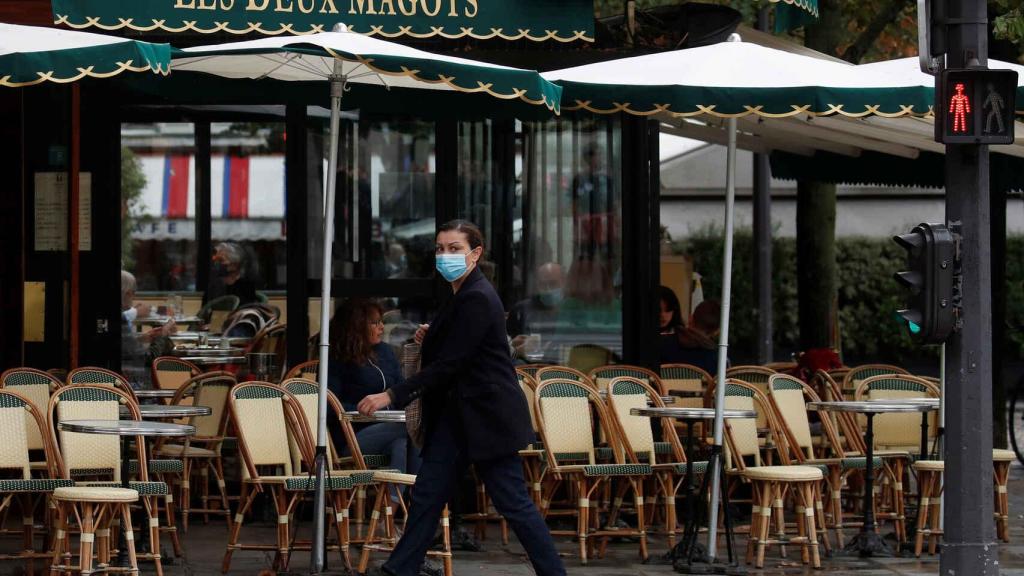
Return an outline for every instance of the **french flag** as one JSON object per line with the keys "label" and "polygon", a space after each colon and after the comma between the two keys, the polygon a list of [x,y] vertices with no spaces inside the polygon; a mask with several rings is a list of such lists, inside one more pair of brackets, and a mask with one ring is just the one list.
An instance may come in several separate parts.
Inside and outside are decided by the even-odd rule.
{"label": "french flag", "polygon": [[185,155],[170,155],[165,157],[163,176],[162,213],[166,218],[186,218],[189,198],[190,166],[191,156]]}
{"label": "french flag", "polygon": [[249,157],[225,156],[224,161],[222,196],[222,218],[247,218],[249,214],[249,191],[250,161]]}

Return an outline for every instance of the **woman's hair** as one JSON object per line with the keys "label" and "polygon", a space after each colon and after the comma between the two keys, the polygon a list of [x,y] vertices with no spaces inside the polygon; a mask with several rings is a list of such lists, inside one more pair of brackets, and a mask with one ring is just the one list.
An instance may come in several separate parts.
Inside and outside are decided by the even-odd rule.
{"label": "woman's hair", "polygon": [[446,222],[438,228],[438,233],[451,231],[460,232],[466,235],[469,244],[471,249],[484,246],[483,235],[479,227],[471,222],[461,219],[457,219]]}
{"label": "woman's hair", "polygon": [[383,307],[376,300],[357,298],[351,298],[343,302],[333,317],[331,325],[331,349],[332,357],[338,361],[362,365],[376,358],[369,340],[369,323],[372,315],[383,315]]}
{"label": "woman's hair", "polygon": [[672,312],[672,317],[669,323],[669,327],[683,327],[685,323],[682,316],[680,303],[676,295],[673,290],[663,285],[659,286],[659,294],[660,302],[665,303],[667,309]]}

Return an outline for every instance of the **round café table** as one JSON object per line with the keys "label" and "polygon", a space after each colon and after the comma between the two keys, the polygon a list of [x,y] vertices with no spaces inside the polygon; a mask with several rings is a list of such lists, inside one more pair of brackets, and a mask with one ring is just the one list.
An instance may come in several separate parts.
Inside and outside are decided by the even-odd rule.
{"label": "round caf\u00e9 table", "polygon": [[141,400],[144,399],[168,399],[173,398],[177,391],[173,389],[150,389],[146,390],[134,390],[135,397]]}
{"label": "round caf\u00e9 table", "polygon": [[352,422],[361,423],[380,423],[384,422],[391,423],[406,423],[406,418],[405,411],[401,410],[378,410],[371,416],[365,416],[356,411],[345,411],[342,417]]}
{"label": "round caf\u00e9 table", "polygon": [[[179,405],[148,404],[138,406],[141,417],[145,420],[150,420],[173,419],[211,415],[213,410],[209,407],[203,406]],[[122,406],[120,409],[121,416],[125,416],[129,414],[127,407]]]}
{"label": "round caf\u00e9 table", "polygon": [[921,455],[924,459],[927,454],[927,412],[938,409],[938,399],[916,399],[875,400],[857,401],[829,401],[811,402],[806,405],[809,409],[865,414],[867,423],[864,441],[866,446],[865,486],[863,499],[864,519],[861,530],[846,546],[844,552],[855,553],[862,557],[870,557],[876,555],[890,555],[894,553],[876,531],[873,503],[874,471],[874,434],[873,429],[874,417],[879,414],[898,413],[922,413],[922,434]]}
{"label": "round caf\u00e9 table", "polygon": [[[665,404],[675,404],[677,400],[676,396],[669,395],[667,396],[660,396],[661,401]],[[602,399],[606,399],[608,395],[607,390],[600,390],[598,393]]]}
{"label": "round caf\u00e9 table", "polygon": [[[66,420],[57,423],[59,430],[69,432],[89,434],[112,435],[120,436],[122,441],[121,453],[122,457],[121,468],[121,479],[122,487],[129,488],[130,464],[128,441],[132,436],[153,437],[186,437],[194,435],[196,431],[194,426],[158,422],[127,420]],[[127,544],[125,538],[125,532],[121,530],[117,566],[127,566]]]}
{"label": "round caf\u00e9 table", "polygon": [[243,365],[247,363],[247,359],[243,356],[182,356],[181,359],[190,362],[199,366],[232,365]]}
{"label": "round caf\u00e9 table", "polygon": [[[722,468],[721,480],[725,483],[724,463],[720,447],[714,446],[699,490],[695,491],[693,481],[695,476],[693,465],[694,423],[698,421],[715,420],[716,410],[712,408],[682,407],[631,408],[631,415],[653,418],[670,418],[685,422],[687,427],[687,469],[684,481],[687,516],[687,523],[682,540],[678,543],[664,556],[664,560],[670,561],[680,569],[685,566],[697,569],[693,565],[706,564],[709,557],[708,551],[696,541],[706,515],[718,511],[708,511],[706,502],[710,495],[710,483],[714,467],[718,466]],[[734,565],[733,536],[729,511],[728,490],[723,486],[723,499],[722,506],[729,562]],[[721,414],[724,419],[754,419],[757,415],[754,410],[724,409]]]}

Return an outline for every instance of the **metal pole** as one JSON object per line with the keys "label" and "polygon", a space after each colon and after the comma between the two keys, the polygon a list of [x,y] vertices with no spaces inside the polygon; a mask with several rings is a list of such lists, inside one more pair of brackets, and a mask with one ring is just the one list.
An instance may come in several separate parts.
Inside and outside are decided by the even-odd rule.
{"label": "metal pole", "polygon": [[[952,441],[947,442],[945,476],[944,542],[940,560],[940,575],[992,576],[999,573],[993,518],[992,411],[992,323],[991,294],[989,152],[986,145],[946,145],[946,223],[960,236],[961,308],[962,327],[947,340],[946,372],[948,404],[946,436]],[[947,67],[962,68],[973,62],[983,67],[987,62],[987,7],[982,0],[954,0],[948,3],[948,38]]]}
{"label": "metal pole", "polygon": [[[721,304],[721,314],[717,379],[715,394],[714,449],[720,458],[723,443],[724,421],[722,414],[724,407],[725,385],[728,356],[729,316],[731,293],[734,217],[735,191],[736,135],[736,118],[731,118],[727,120],[728,132],[727,173],[727,188],[725,222],[725,234]],[[709,524],[708,545],[708,555],[712,562],[716,559],[718,508],[720,499],[721,463],[717,462],[711,470],[711,498],[708,511]],[[730,37],[730,41],[734,41],[738,36],[734,34]]]}
{"label": "metal pole", "polygon": [[[753,154],[753,229],[754,251],[754,293],[757,347],[757,358],[759,363],[766,364],[773,361],[773,310],[772,287],[772,260],[773,254],[771,212],[771,175],[768,154]],[[757,30],[768,31],[768,6],[763,6],[757,16]]]}
{"label": "metal pole", "polygon": [[338,156],[338,143],[341,99],[345,90],[345,82],[341,61],[336,59],[334,63],[334,74],[330,75],[331,106],[329,156],[323,218],[323,241],[322,280],[318,377],[319,390],[318,405],[317,440],[315,466],[314,532],[312,541],[311,574],[317,574],[323,571],[325,566],[325,514],[326,502],[325,487],[327,460],[327,384],[330,340],[329,327],[331,312],[332,252],[334,232],[335,193]]}

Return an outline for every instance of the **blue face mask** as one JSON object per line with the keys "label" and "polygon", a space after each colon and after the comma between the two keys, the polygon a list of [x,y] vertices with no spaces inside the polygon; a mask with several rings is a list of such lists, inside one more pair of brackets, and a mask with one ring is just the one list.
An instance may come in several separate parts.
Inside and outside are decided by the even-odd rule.
{"label": "blue face mask", "polygon": [[552,289],[552,290],[540,292],[538,295],[540,302],[545,306],[549,308],[554,308],[561,304],[563,300],[563,293],[562,289]]}
{"label": "blue face mask", "polygon": [[463,276],[466,272],[468,268],[466,258],[468,254],[442,254],[436,256],[436,268],[445,280],[449,282],[453,282]]}

